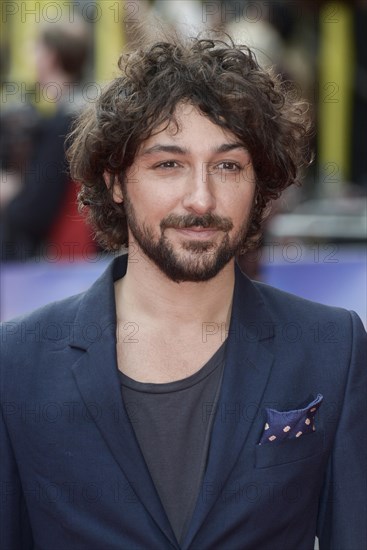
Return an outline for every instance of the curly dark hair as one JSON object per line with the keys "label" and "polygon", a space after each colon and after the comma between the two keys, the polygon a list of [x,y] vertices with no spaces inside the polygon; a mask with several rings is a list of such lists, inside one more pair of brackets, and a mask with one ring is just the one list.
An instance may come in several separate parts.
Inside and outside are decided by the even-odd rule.
{"label": "curly dark hair", "polygon": [[127,244],[128,235],[124,205],[115,203],[103,177],[105,171],[111,175],[111,183],[116,180],[123,186],[125,170],[133,163],[138,147],[162,124],[176,123],[174,115],[177,104],[185,100],[197,107],[214,123],[232,132],[249,149],[256,178],[256,192],[251,221],[245,243],[241,243],[241,253],[251,248],[259,241],[261,226],[271,200],[278,198],[287,187],[299,181],[300,169],[311,161],[308,145],[310,122],[307,103],[294,96],[294,89],[272,71],[260,67],[253,52],[246,46],[236,45],[228,35],[228,41],[214,39],[190,38],[161,41],[122,55],[118,64],[122,74],[116,78],[104,89],[96,103],[80,116],[70,136],[71,142],[68,152],[72,178],[81,184],[79,204],[88,208],[88,218],[95,230],[97,239],[106,249],[115,250]]}

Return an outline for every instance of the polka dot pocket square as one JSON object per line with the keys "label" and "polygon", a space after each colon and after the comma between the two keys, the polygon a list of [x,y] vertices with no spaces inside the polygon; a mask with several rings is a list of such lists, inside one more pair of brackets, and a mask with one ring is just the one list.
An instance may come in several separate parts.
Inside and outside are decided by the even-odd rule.
{"label": "polka dot pocket square", "polygon": [[323,400],[323,396],[319,393],[315,400],[311,402],[308,406],[302,409],[281,412],[274,409],[266,408],[267,417],[261,439],[259,444],[268,444],[281,441],[292,438],[299,438],[316,430],[314,420],[315,415]]}

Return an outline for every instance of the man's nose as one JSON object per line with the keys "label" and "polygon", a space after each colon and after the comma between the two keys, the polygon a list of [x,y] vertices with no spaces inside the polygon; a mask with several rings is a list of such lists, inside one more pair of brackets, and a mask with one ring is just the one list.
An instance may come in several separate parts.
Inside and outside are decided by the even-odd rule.
{"label": "man's nose", "polygon": [[214,192],[214,182],[210,182],[211,178],[210,178],[203,174],[203,170],[200,168],[193,170],[188,177],[187,183],[187,190],[183,200],[183,205],[185,209],[196,213],[197,214],[202,215],[215,209],[216,205],[216,200]]}

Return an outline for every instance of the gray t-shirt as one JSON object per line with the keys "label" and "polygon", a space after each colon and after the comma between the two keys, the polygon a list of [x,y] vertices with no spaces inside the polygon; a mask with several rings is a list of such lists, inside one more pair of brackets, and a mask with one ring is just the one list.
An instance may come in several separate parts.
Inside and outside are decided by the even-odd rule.
{"label": "gray t-shirt", "polygon": [[213,418],[220,390],[225,358],[225,342],[198,372],[187,378],[169,383],[154,384],[137,382],[120,372],[120,376],[123,400],[143,455],[168,518],[178,541],[182,542],[194,509],[205,470]]}

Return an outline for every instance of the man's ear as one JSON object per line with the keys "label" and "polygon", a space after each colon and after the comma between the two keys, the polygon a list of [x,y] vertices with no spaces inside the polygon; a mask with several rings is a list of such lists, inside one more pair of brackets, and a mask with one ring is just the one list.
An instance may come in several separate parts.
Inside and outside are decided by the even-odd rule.
{"label": "man's ear", "polygon": [[123,196],[121,187],[120,183],[116,177],[116,176],[104,170],[103,177],[106,185],[108,189],[112,188],[112,192],[113,200],[117,203],[122,203],[123,201]]}

